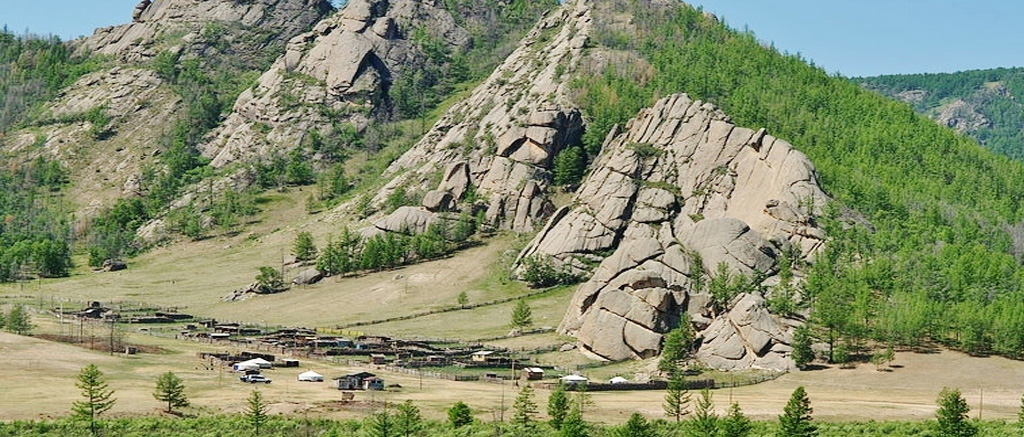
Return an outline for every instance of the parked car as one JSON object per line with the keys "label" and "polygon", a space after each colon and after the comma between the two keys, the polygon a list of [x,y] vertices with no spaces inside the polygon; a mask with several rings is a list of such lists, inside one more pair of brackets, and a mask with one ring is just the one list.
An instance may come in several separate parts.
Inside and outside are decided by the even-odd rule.
{"label": "parked car", "polygon": [[266,384],[272,383],[270,379],[261,374],[251,374],[247,375],[240,376],[240,381],[254,384],[257,383],[268,383]]}

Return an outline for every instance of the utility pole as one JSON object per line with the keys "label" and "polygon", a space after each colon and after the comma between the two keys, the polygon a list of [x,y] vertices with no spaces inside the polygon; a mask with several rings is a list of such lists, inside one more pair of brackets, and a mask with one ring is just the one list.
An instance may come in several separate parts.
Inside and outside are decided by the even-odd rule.
{"label": "utility pole", "polygon": [[110,355],[113,356],[114,352],[114,348],[115,326],[115,318],[111,316],[110,323],[110,331],[109,340],[110,344],[109,345]]}
{"label": "utility pole", "polygon": [[982,387],[980,390],[978,420],[982,420],[983,408],[984,390]]}

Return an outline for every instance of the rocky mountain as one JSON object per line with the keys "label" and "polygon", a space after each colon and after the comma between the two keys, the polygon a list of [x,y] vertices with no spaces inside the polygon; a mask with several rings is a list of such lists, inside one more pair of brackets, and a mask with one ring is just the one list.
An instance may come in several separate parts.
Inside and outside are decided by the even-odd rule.
{"label": "rocky mountain", "polygon": [[[585,354],[607,360],[646,359],[661,353],[666,333],[689,322],[697,333],[692,355],[711,368],[789,369],[794,326],[808,324],[850,344],[932,338],[971,338],[956,330],[1015,312],[1001,306],[1023,301],[1017,274],[1024,247],[1019,198],[1024,168],[985,154],[977,145],[910,112],[908,108],[762,46],[749,35],[730,30],[715,17],[677,2],[473,0],[352,0],[336,12],[326,2],[307,0],[146,0],[138,5],[133,23],[106,29],[71,45],[81,54],[96,53],[96,67],[0,140],[13,163],[44,157],[66,165],[71,184],[63,188],[78,225],[67,240],[99,262],[128,255],[123,246],[172,241],[187,247],[196,240],[232,239],[245,230],[236,210],[259,210],[255,200],[267,188],[305,190],[307,216],[294,216],[294,226],[325,233],[351,224],[392,252],[374,265],[357,256],[359,236],[345,232],[347,273],[437,258],[440,248],[465,247],[467,235],[447,240],[453,228],[501,231],[532,237],[513,266],[524,280],[539,266],[557,282],[580,281],[557,330],[577,338]],[[1022,90],[1006,76],[985,76],[971,99],[915,84],[876,85],[940,116],[945,124],[975,135],[995,127],[1013,111],[985,112],[984,102],[1011,105]],[[918,322],[920,307],[959,321],[944,328]],[[244,238],[255,253],[264,240],[290,238],[269,227]],[[961,311],[947,302],[975,304],[984,311]]]}
{"label": "rocky mountain", "polygon": [[309,132],[316,130],[329,137],[345,123],[364,129],[372,113],[389,104],[389,89],[395,79],[424,67],[428,56],[413,39],[414,31],[426,29],[427,34],[453,49],[463,49],[469,42],[469,33],[456,25],[450,13],[431,2],[411,1],[353,0],[337,14],[320,22],[311,30],[289,41],[285,52],[254,86],[240,94],[231,113],[202,147],[203,153],[212,159],[211,165],[219,167],[241,160],[246,161],[273,156],[295,148]]}
{"label": "rocky mountain", "polygon": [[1024,114],[1024,105],[1018,100],[1024,93],[1024,68],[1002,68],[939,74],[893,75],[853,79],[865,87],[909,104],[917,111],[941,124],[973,138],[991,149],[1016,159],[1024,159]]}
{"label": "rocky mountain", "polygon": [[250,1],[216,0],[186,1],[178,0],[141,0],[134,10],[130,24],[97,29],[93,36],[77,42],[77,49],[82,52],[116,56],[127,62],[138,62],[151,59],[164,50],[183,50],[199,54],[232,45],[248,45],[250,50],[259,50],[270,44],[280,44],[308,29],[333,9],[327,0],[256,0]]}
{"label": "rocky mountain", "polygon": [[220,73],[237,77],[259,65],[267,54],[283,48],[284,41],[311,27],[332,9],[327,1],[275,0],[240,2],[229,0],[169,0],[152,2],[145,0],[137,6],[133,23],[97,30],[93,36],[72,42],[79,53],[94,53],[116,57],[117,61],[80,79],[44,108],[43,115],[28,128],[11,133],[4,141],[6,150],[27,158],[42,156],[66,163],[72,180],[72,199],[87,199],[87,203],[75,205],[80,221],[96,216],[118,199],[142,194],[142,174],[147,167],[158,165],[166,146],[161,138],[171,133],[171,121],[181,118],[196,103],[184,100],[167,73],[161,74],[152,67],[153,61],[163,53],[173,71],[178,60],[192,60],[210,74]]}
{"label": "rocky mountain", "polygon": [[791,249],[808,259],[820,250],[826,236],[814,220],[828,199],[819,187],[812,163],[789,144],[764,132],[736,126],[719,109],[681,94],[664,98],[629,122],[621,132],[613,131],[570,206],[560,208],[520,256],[548,256],[571,269],[587,271],[587,265],[598,264],[589,280],[578,289],[558,330],[577,337],[585,349],[605,359],[649,358],[659,353],[664,333],[678,325],[683,312],[700,328],[698,356],[707,364],[717,368],[787,368],[791,330],[798,322],[772,316],[765,308],[764,296],[753,292],[740,294],[725,308],[715,309],[708,291],[699,285],[702,276],[723,264],[732,275],[753,276],[758,271],[766,284],[778,285],[779,257]]}
{"label": "rocky mountain", "polygon": [[[465,99],[451,107],[421,140],[393,163],[384,174],[393,178],[373,199],[379,205],[397,188],[414,189],[423,192],[426,206],[401,208],[375,224],[376,228],[387,231],[410,229],[422,230],[442,212],[459,208],[470,192],[475,193],[470,200],[485,214],[486,221],[496,228],[525,232],[535,231],[554,208],[548,197],[551,178],[550,170],[553,159],[563,147],[578,143],[583,131],[583,119],[577,107],[569,97],[571,88],[566,80],[579,65],[591,28],[589,1],[569,1],[543,18],[526,36],[518,48],[480,85]],[[433,202],[438,198],[450,199],[454,202]]]}

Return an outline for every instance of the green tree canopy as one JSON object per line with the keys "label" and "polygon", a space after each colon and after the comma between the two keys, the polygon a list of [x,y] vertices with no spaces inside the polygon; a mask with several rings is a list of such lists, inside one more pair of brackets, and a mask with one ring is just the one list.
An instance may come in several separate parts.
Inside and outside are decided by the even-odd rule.
{"label": "green tree canopy", "polygon": [[259,435],[261,428],[265,425],[269,418],[267,413],[269,409],[261,393],[258,389],[254,389],[247,399],[247,406],[245,412],[246,419],[253,428],[255,435]]}
{"label": "green tree canopy", "polygon": [[184,385],[181,379],[172,372],[169,371],[159,376],[156,385],[156,390],[153,394],[154,398],[162,402],[165,402],[167,406],[166,411],[172,413],[174,407],[184,407],[190,405],[184,392]]}
{"label": "green tree canopy", "polygon": [[558,383],[555,388],[550,394],[548,398],[547,409],[547,413],[550,418],[549,422],[552,427],[557,430],[561,428],[569,411],[569,398],[564,386],[562,383]]}
{"label": "green tree canopy", "polygon": [[937,426],[937,435],[944,437],[967,437],[974,436],[978,431],[975,425],[969,422],[968,415],[970,409],[965,400],[958,389],[945,388],[940,392],[937,402],[939,408],[936,412]]}
{"label": "green tree canopy", "polygon": [[533,324],[532,315],[532,311],[525,299],[519,299],[513,308],[511,315],[511,325],[516,328],[523,328],[531,326]]}
{"label": "green tree canopy", "polygon": [[314,242],[313,235],[309,232],[304,231],[297,234],[293,246],[292,253],[296,258],[297,261],[310,261],[317,258],[317,248]]}
{"label": "green tree canopy", "polygon": [[471,424],[473,421],[472,411],[468,405],[461,401],[456,401],[448,411],[448,420],[453,428],[459,428]]}

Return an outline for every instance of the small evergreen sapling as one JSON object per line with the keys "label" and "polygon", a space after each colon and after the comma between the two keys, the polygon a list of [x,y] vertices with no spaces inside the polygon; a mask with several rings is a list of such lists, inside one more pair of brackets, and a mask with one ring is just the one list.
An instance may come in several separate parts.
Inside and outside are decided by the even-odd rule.
{"label": "small evergreen sapling", "polygon": [[810,401],[803,386],[799,386],[792,394],[790,399],[784,409],[784,413],[779,418],[780,423],[779,430],[779,437],[812,437],[818,435],[817,427],[812,422],[812,416],[813,410],[810,404]]}
{"label": "small evergreen sapling", "polygon": [[190,405],[184,392],[184,386],[182,380],[172,372],[167,372],[160,375],[157,381],[156,390],[153,394],[154,398],[167,404],[166,413],[173,413],[173,407],[184,407]]}
{"label": "small evergreen sapling", "polygon": [[104,375],[93,363],[80,370],[75,386],[82,391],[81,393],[85,400],[73,402],[72,409],[74,417],[88,420],[90,424],[90,431],[95,436],[97,432],[96,422],[99,415],[111,409],[117,401],[112,396],[114,392],[108,388]]}

